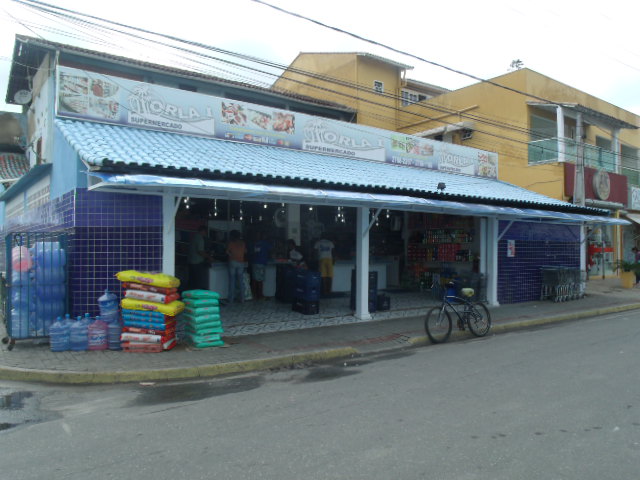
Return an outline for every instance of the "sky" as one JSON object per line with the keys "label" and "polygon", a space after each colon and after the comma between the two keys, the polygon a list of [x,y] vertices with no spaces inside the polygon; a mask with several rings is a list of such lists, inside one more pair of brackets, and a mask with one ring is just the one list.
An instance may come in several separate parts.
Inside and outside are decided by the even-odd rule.
{"label": "sky", "polygon": [[[640,2],[625,0],[594,1],[590,0],[538,0],[534,2],[519,0],[459,0],[455,2],[438,2],[422,0],[383,3],[358,0],[263,0],[266,2],[389,47],[396,51],[290,16],[253,0],[183,0],[176,2],[141,0],[94,2],[83,0],[48,0],[50,4],[128,25],[287,65],[301,52],[367,52],[415,67],[406,74],[409,78],[455,90],[477,82],[477,78],[490,79],[508,72],[513,60],[520,59],[526,67],[634,113],[640,116],[640,42],[637,35]],[[274,79],[273,75],[255,73],[255,68],[239,70],[217,60],[207,59],[208,65],[185,63],[184,55],[163,51],[157,40],[150,46],[138,40],[121,40],[119,35],[107,34],[31,10],[11,0],[0,0],[0,111],[20,111],[15,107],[4,103],[15,35],[17,33],[159,63],[168,63],[179,68],[191,66],[215,75],[234,75],[237,80],[268,86]],[[229,60],[233,57],[208,52],[212,56]],[[455,73],[441,66],[464,73]]]}

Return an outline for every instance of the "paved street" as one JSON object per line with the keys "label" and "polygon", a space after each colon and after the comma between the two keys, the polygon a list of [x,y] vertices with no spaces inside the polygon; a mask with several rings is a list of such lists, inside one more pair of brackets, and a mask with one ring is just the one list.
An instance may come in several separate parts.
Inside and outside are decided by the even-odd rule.
{"label": "paved street", "polygon": [[[99,478],[358,479],[597,479],[635,478],[640,468],[640,330],[636,312],[621,313],[499,335],[311,367],[203,381],[84,387],[48,386],[2,382],[4,405],[0,410],[0,455],[7,478]],[[24,422],[14,427],[9,426],[22,413]]]}

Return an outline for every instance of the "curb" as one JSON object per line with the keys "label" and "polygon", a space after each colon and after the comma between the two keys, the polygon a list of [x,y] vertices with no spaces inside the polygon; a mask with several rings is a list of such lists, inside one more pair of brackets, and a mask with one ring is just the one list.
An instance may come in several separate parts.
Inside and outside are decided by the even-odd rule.
{"label": "curb", "polygon": [[[494,334],[523,329],[554,323],[558,323],[586,318],[602,315],[640,309],[640,303],[617,306],[583,311],[528,320],[518,320],[502,323],[498,325],[492,325],[491,332]],[[417,346],[430,345],[431,343],[427,335],[409,338],[409,343],[413,346]],[[448,342],[462,340],[476,337],[471,337],[463,332],[455,330],[451,333]]]}
{"label": "curb", "polygon": [[131,371],[101,372],[65,372],[49,370],[41,370],[7,367],[0,367],[0,380],[58,384],[102,384],[125,383],[149,381],[181,380],[203,378],[281,368],[291,368],[300,363],[311,362],[320,362],[360,355],[356,349],[347,347],[276,357],[194,367],[183,367],[166,369]]}
{"label": "curb", "polygon": [[[58,384],[101,384],[130,383],[148,381],[162,381],[195,379],[284,368],[291,368],[301,363],[314,362],[321,362],[362,355],[358,348],[348,347],[284,355],[283,356],[226,363],[152,370],[97,372],[82,372],[28,369],[11,367],[0,367],[0,380]],[[640,309],[640,303],[575,312],[528,320],[514,320],[492,326],[492,334],[500,333],[608,314]],[[430,345],[430,341],[426,335],[410,337],[407,341],[409,348]],[[463,332],[453,331],[449,342],[473,338]],[[383,348],[377,352],[398,350],[408,346],[393,345],[387,348]]]}

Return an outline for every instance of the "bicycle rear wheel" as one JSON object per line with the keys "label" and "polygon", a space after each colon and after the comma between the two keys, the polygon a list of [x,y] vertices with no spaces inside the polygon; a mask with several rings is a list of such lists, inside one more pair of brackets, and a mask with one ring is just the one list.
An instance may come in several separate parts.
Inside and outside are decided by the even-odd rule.
{"label": "bicycle rear wheel", "polygon": [[447,341],[452,331],[452,323],[450,314],[446,309],[441,306],[431,308],[428,312],[425,319],[425,329],[428,336],[432,343],[441,343]]}
{"label": "bicycle rear wheel", "polygon": [[469,329],[473,335],[480,337],[485,336],[489,331],[491,327],[491,317],[488,308],[483,303],[477,302],[472,304],[469,314],[467,317],[467,321]]}

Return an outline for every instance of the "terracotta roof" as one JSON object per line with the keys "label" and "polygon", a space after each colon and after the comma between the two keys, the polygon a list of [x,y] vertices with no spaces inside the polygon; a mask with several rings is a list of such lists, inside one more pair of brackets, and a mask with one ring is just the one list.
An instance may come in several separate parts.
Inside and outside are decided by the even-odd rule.
{"label": "terracotta roof", "polygon": [[25,155],[13,153],[0,153],[0,181],[3,182],[17,179],[24,175],[29,169],[29,163]]}

